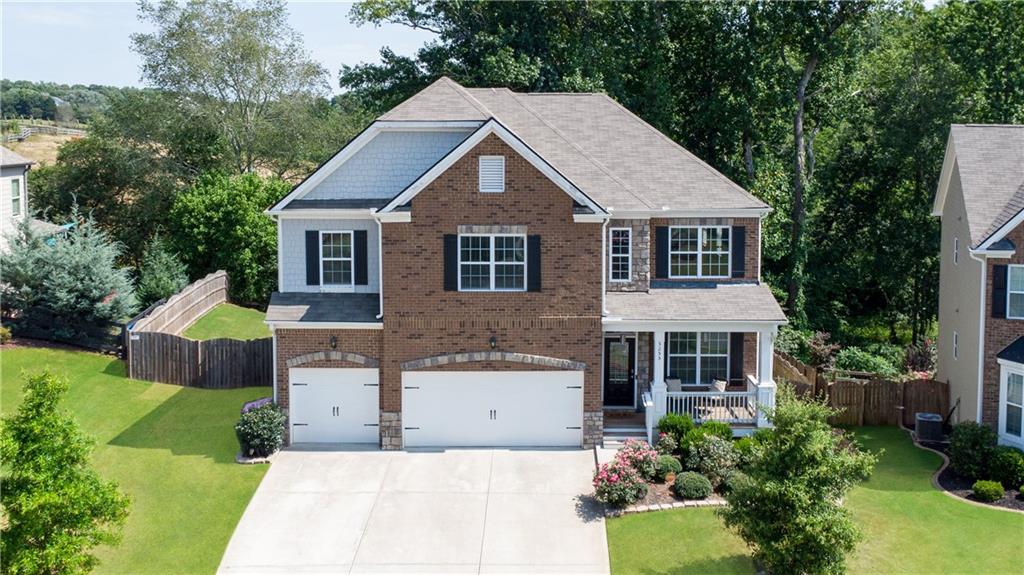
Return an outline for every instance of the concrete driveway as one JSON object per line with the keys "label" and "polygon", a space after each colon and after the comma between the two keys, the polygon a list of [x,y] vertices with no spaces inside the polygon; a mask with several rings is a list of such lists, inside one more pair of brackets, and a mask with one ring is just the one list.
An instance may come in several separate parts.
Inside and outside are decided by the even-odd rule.
{"label": "concrete driveway", "polygon": [[592,450],[465,450],[392,452],[370,451],[286,451],[278,454],[236,528],[220,565],[220,573],[609,573],[609,564],[603,516],[593,502],[580,496],[589,493],[594,464]]}

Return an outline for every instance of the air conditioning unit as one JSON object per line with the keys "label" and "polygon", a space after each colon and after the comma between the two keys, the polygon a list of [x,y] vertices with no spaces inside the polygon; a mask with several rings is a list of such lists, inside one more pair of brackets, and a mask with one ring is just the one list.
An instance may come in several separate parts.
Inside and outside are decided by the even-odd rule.
{"label": "air conditioning unit", "polygon": [[915,415],[916,426],[915,430],[918,441],[942,441],[943,437],[943,419],[941,415],[936,413],[918,412]]}

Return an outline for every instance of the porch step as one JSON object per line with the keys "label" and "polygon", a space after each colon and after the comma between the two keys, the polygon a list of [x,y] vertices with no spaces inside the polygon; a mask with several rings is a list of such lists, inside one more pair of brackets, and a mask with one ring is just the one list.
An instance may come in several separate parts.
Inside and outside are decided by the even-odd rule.
{"label": "porch step", "polygon": [[603,434],[603,447],[606,449],[617,449],[623,446],[628,439],[647,440],[646,430],[644,427],[626,426],[618,426],[616,427],[605,427]]}

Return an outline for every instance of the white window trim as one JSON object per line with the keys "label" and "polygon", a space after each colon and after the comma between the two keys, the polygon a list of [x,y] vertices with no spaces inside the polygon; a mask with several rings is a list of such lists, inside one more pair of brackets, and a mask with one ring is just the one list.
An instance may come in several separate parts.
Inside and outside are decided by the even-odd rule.
{"label": "white window trim", "polygon": [[[725,380],[728,385],[729,379],[729,371],[731,364],[731,332],[721,332],[696,331],[692,332],[666,332],[665,342],[664,346],[666,355],[665,374],[665,379],[677,379],[669,376],[670,372],[669,368],[673,357],[696,357],[695,372],[695,383],[681,382],[682,387],[697,387],[710,385],[710,381],[708,384],[700,383],[701,365],[701,358],[706,356],[709,357],[722,357],[722,354],[701,354],[701,338],[704,333],[726,333],[726,376]],[[696,334],[696,350],[695,354],[687,354],[671,353],[670,335],[674,333],[692,333]]]}
{"label": "white window trim", "polygon": [[[11,217],[19,217],[25,212],[24,199],[25,196],[23,183],[21,177],[15,177],[10,180],[11,184]],[[17,184],[18,193],[16,197],[14,194],[14,185]],[[17,202],[18,210],[14,211],[15,199]]]}
{"label": "white window trim", "polygon": [[954,360],[958,360],[959,352],[959,335],[957,331],[954,331],[952,341],[952,351]]}
{"label": "white window trim", "polygon": [[[320,291],[325,292],[352,292],[355,288],[355,255],[354,230],[323,230],[319,232],[318,254],[320,273]],[[347,284],[325,284],[323,247],[324,237],[325,234],[344,234],[349,236],[350,240],[350,258],[326,258],[331,261],[345,261],[347,260],[351,262],[351,281]]]}
{"label": "white window trim", "polygon": [[[500,155],[481,155],[478,159],[478,191],[481,193],[504,193],[506,186],[505,178],[506,174],[505,163],[505,157]],[[501,171],[502,175],[501,180],[501,189],[484,189],[482,178],[483,172],[483,165],[486,160],[498,160],[501,164]]]}
{"label": "white window trim", "polygon": [[1008,443],[1024,449],[1024,428],[1021,436],[1012,435],[1006,432],[1008,397],[1008,382],[1010,373],[1024,376],[1024,367],[1023,365],[1000,360],[1000,376],[999,409],[998,415],[999,419],[998,431],[999,433],[1000,443]]}
{"label": "white window trim", "polygon": [[[732,230],[730,226],[719,226],[670,226],[668,232],[668,277],[671,279],[691,279],[695,278],[706,279],[727,279],[731,277],[732,273]],[[703,234],[705,229],[713,229],[726,230],[730,237],[729,246],[725,253],[727,260],[727,271],[725,275],[704,275],[702,269],[704,252],[703,247]],[[696,229],[698,237],[697,240],[697,262],[697,275],[672,275],[672,258],[673,254],[692,254],[695,252],[672,251],[672,232],[677,229]]]}
{"label": "white window trim", "polygon": [[[526,234],[508,233],[463,233],[458,235],[457,245],[458,253],[457,263],[458,285],[458,292],[526,292],[528,285],[528,250]],[[495,262],[495,237],[515,237],[522,238],[523,244],[523,288],[509,288],[495,289],[495,269],[497,265],[521,265],[515,262]],[[463,288],[461,271],[463,263],[461,257],[462,253],[461,242],[462,237],[490,237],[489,248],[490,253],[489,262],[464,262],[468,265],[488,265],[490,274],[489,284],[491,287],[487,289],[473,288]]]}
{"label": "white window trim", "polygon": [[[608,237],[608,257],[609,283],[629,283],[632,279],[632,229],[627,227],[617,227],[613,228],[609,228]],[[617,255],[613,253],[613,242],[614,232],[627,232],[627,251],[626,255],[627,261],[627,278],[623,279],[618,279],[614,278],[614,263],[615,257],[622,257],[621,253]]]}
{"label": "white window trim", "polygon": [[958,265],[959,261],[959,238],[955,236],[954,240],[953,257],[953,261],[954,265]]}
{"label": "white window trim", "polygon": [[1014,269],[1020,269],[1024,274],[1024,265],[1016,264],[1007,266],[1006,291],[1006,318],[1009,319],[1019,320],[1024,319],[1024,315],[1020,316],[1011,315],[1011,311],[1010,302],[1012,294],[1020,294],[1024,295],[1024,291],[1015,291],[1011,289],[1011,276]]}

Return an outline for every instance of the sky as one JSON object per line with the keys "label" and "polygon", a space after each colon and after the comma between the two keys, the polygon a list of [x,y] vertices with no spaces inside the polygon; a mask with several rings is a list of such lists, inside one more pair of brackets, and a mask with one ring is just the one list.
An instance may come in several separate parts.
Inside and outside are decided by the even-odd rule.
{"label": "sky", "polygon": [[[97,84],[117,86],[141,86],[139,57],[129,49],[131,33],[150,31],[149,27],[138,20],[136,6],[133,1],[91,2],[36,2],[0,0],[0,77],[15,80],[49,81],[68,84]],[[364,62],[379,62],[379,49],[387,45],[400,55],[411,55],[434,35],[428,32],[410,29],[399,25],[357,26],[349,22],[350,2],[308,1],[288,2],[290,24],[303,36],[307,51],[330,72],[333,91],[338,93],[337,74],[342,64],[352,65]]]}

